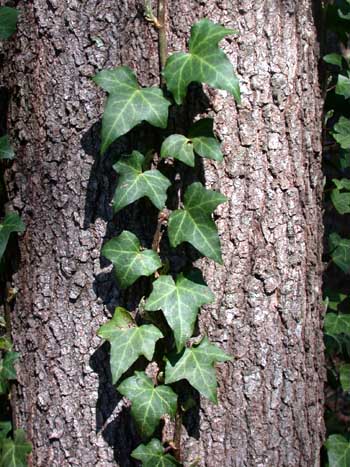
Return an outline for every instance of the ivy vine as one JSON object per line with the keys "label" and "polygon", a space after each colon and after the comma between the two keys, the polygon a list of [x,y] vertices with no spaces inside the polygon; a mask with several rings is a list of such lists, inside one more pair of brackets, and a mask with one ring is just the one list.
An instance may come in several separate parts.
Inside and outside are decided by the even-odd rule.
{"label": "ivy vine", "polygon": [[[194,337],[200,307],[214,301],[214,296],[204,281],[199,270],[194,268],[173,274],[169,270],[168,261],[160,250],[160,236],[166,231],[172,249],[183,243],[189,243],[204,256],[222,265],[220,241],[213,214],[218,205],[226,201],[226,197],[218,192],[206,189],[200,182],[194,182],[182,193],[177,209],[170,211],[168,191],[172,183],[161,171],[156,162],[164,158],[176,159],[193,170],[196,156],[221,162],[223,158],[219,143],[214,134],[212,119],[206,118],[195,122],[186,135],[174,133],[169,136],[168,119],[170,106],[183,104],[190,82],[205,83],[215,88],[228,91],[239,103],[240,95],[238,80],[229,59],[219,46],[219,41],[237,32],[204,18],[192,26],[188,52],[176,52],[164,60],[165,25],[147,8],[147,18],[160,30],[161,48],[162,88],[141,88],[133,71],[125,65],[100,72],[92,79],[109,94],[102,120],[102,135],[101,154],[105,153],[112,143],[145,120],[153,126],[164,130],[159,151],[144,155],[137,151],[122,156],[113,167],[119,177],[113,201],[114,214],[145,196],[159,211],[158,222],[151,249],[144,249],[134,232],[124,231],[104,244],[102,255],[112,262],[119,287],[123,289],[130,287],[142,276],[150,277],[152,291],[143,304],[144,313],[136,321],[131,312],[121,307],[116,308],[113,318],[98,330],[99,336],[110,342],[110,364],[113,382],[119,392],[130,400],[132,415],[143,443],[130,454],[148,467],[181,465],[180,434],[177,426],[173,441],[155,438],[155,434],[164,416],[180,419],[186,406],[179,381],[185,380],[203,396],[217,404],[217,385],[214,364],[228,361],[232,358],[202,335]],[[145,371],[138,371],[125,379],[125,374],[140,356],[156,364],[157,372],[152,377]],[[162,325],[165,318],[168,326]]]}

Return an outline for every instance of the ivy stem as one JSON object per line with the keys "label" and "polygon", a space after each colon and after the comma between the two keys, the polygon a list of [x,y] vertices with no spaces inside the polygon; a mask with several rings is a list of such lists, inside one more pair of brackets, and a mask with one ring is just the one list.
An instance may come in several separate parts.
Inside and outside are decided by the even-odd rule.
{"label": "ivy stem", "polygon": [[163,75],[162,73],[165,67],[166,62],[168,53],[167,34],[167,25],[166,21],[167,5],[168,0],[158,0],[158,25],[159,49],[160,71],[160,79],[161,87],[164,87],[165,84]]}
{"label": "ivy stem", "polygon": [[177,461],[181,462],[181,445],[182,423],[182,411],[179,401],[177,404],[177,409],[175,417],[175,421],[174,438],[173,442],[174,444],[174,457],[175,457]]}

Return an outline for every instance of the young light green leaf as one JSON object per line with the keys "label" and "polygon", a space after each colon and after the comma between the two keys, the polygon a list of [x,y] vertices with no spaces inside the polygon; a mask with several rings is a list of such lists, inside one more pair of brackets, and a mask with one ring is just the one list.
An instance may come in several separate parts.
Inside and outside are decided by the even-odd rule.
{"label": "young light green leaf", "polygon": [[346,363],[345,363],[340,366],[339,370],[339,374],[341,386],[344,392],[350,392],[350,364]]}
{"label": "young light green leaf", "polygon": [[169,325],[174,333],[176,345],[178,352],[182,350],[188,340],[192,335],[199,310],[202,305],[212,302],[215,297],[207,286],[193,281],[190,277],[186,278],[183,274],[179,274],[175,282],[171,276],[162,276],[153,283],[153,290],[146,303],[145,309],[151,311],[162,310],[166,318]]}
{"label": "young light green leaf", "polygon": [[331,256],[334,262],[342,271],[346,273],[350,273],[350,239],[346,239],[342,238],[336,233],[332,233],[329,237],[330,251]]}
{"label": "young light green leaf", "polygon": [[144,372],[135,372],[135,376],[130,377],[121,383],[117,388],[120,393],[128,398],[132,402],[131,413],[135,421],[137,427],[142,437],[147,437],[151,436],[157,427],[161,418],[166,414],[172,417],[175,416],[177,404],[177,396],[173,390],[168,386],[162,385],[155,387],[151,379]]}
{"label": "young light green leaf", "polygon": [[3,443],[2,456],[2,462],[1,467],[27,467],[27,456],[31,453],[32,449],[31,443],[26,440],[26,436],[24,430],[19,429],[15,431],[14,439],[8,438],[4,439]]}
{"label": "young light green leaf", "polygon": [[102,250],[103,256],[110,260],[113,264],[115,268],[115,274],[121,288],[126,288],[135,282],[140,276],[148,276],[152,274],[161,267],[162,263],[157,253],[152,250],[146,250],[140,251],[140,243],[136,235],[128,231],[123,231],[119,236],[112,239],[105,244]]}
{"label": "young light green leaf", "polygon": [[114,212],[117,212],[126,206],[145,196],[147,196],[156,207],[160,210],[164,208],[167,196],[166,192],[171,183],[159,170],[148,170],[144,172],[142,168],[145,159],[143,155],[136,150],[130,155],[122,157],[113,167],[116,172],[121,175],[119,179],[116,191],[113,200],[113,206]]}
{"label": "young light green leaf", "polygon": [[342,66],[342,55],[336,53],[332,53],[324,56],[323,59],[326,63],[337,66],[341,68]]}
{"label": "young light green leaf", "polygon": [[212,218],[211,215],[218,205],[225,202],[228,199],[220,193],[206,189],[198,182],[189,186],[184,197],[184,208],[174,211],[169,218],[168,233],[171,245],[174,247],[185,241],[189,242],[204,255],[222,264],[222,260],[220,248],[220,242],[215,223]]}
{"label": "young light green leaf", "polygon": [[208,118],[197,121],[191,128],[187,139],[184,135],[171,135],[164,141],[161,150],[161,157],[172,156],[193,168],[195,164],[194,152],[203,157],[219,161],[223,161],[223,156],[221,151],[219,142],[215,138],[213,130],[213,119]]}
{"label": "young light green leaf", "polygon": [[167,125],[169,101],[165,99],[161,90],[157,88],[140,88],[135,75],[131,69],[124,66],[115,69],[102,71],[93,78],[96,83],[109,93],[109,95],[103,117],[102,126],[102,145],[101,152],[104,153],[107,149],[116,139],[125,134],[141,122],[145,121],[156,127],[165,128]]}
{"label": "young light green leaf", "polygon": [[330,435],[326,441],[325,446],[327,450],[329,465],[329,467],[349,467],[350,463],[350,442],[345,438],[341,435]]}
{"label": "young light green leaf", "polygon": [[335,90],[336,94],[344,96],[346,100],[347,99],[350,98],[350,78],[340,74],[339,73],[336,88]]}
{"label": "young light green leaf", "polygon": [[161,443],[158,439],[153,439],[146,445],[142,444],[137,447],[130,455],[135,459],[142,461],[142,467],[179,467],[182,465],[177,462],[175,458],[169,454],[166,454],[163,447]]}
{"label": "young light green leaf", "polygon": [[337,336],[337,335],[342,333],[350,335],[350,314],[343,314],[327,313],[325,317],[324,328],[324,332],[329,335],[333,336]]}
{"label": "young light green leaf", "polygon": [[16,30],[17,20],[19,12],[14,8],[4,6],[0,8],[0,40],[5,40],[9,38],[13,34],[14,34]]}
{"label": "young light green leaf", "polygon": [[16,232],[23,233],[25,229],[25,225],[19,216],[15,213],[11,213],[6,215],[4,219],[2,224],[0,224],[0,261],[4,253],[11,233]]}
{"label": "young light green leaf", "polygon": [[334,206],[339,213],[340,214],[344,215],[345,214],[350,213],[350,192],[341,192],[337,189],[333,189],[331,193],[331,200]]}
{"label": "young light green leaf", "polygon": [[153,356],[156,342],[164,336],[158,328],[153,325],[143,325],[138,327],[129,313],[121,307],[117,307],[113,317],[109,322],[101,326],[98,332],[99,336],[109,341],[111,345],[111,352],[110,361],[113,385],[117,382],[125,371],[127,371],[136,360],[142,355],[150,361]]}
{"label": "young light green leaf", "polygon": [[225,37],[237,33],[232,29],[228,29],[220,25],[214,23],[206,19],[202,19],[191,28],[191,35],[189,43],[189,53],[178,52],[172,55],[168,58],[164,71],[164,76],[166,80],[167,86],[173,95],[176,103],[181,105],[186,94],[188,85],[192,82],[206,83],[216,88],[228,91],[234,96],[237,102],[240,102],[240,92],[238,80],[234,73],[233,68],[227,56],[218,46],[219,42]]}
{"label": "young light green leaf", "polygon": [[0,350],[9,351],[11,351],[13,347],[13,344],[11,340],[7,335],[0,337]]}
{"label": "young light green leaf", "polygon": [[327,302],[327,310],[337,311],[339,305],[349,296],[346,294],[344,294],[335,290],[330,289],[326,288],[325,293],[326,298]]}
{"label": "young light green leaf", "polygon": [[206,336],[197,347],[186,348],[180,359],[173,366],[169,360],[166,365],[165,376],[165,380],[166,384],[170,384],[180,380],[185,379],[204,396],[210,399],[212,402],[217,403],[217,384],[214,366],[214,362],[223,362],[231,360],[230,356],[226,354],[219,348],[215,345],[211,344]]}
{"label": "young light green leaf", "polygon": [[336,186],[339,190],[344,189],[350,191],[350,179],[343,178],[341,179],[332,179],[332,180]]}
{"label": "young light green leaf", "polygon": [[19,359],[20,353],[10,351],[5,354],[4,359],[0,359],[0,394],[5,394],[8,389],[8,382],[16,379],[16,370],[14,366],[15,362]]}
{"label": "young light green leaf", "polygon": [[341,116],[339,120],[334,126],[334,132],[331,134],[334,138],[339,144],[343,149],[349,149],[350,147],[350,120],[345,117]]}
{"label": "young light green leaf", "polygon": [[10,143],[9,139],[7,135],[3,135],[5,136],[0,137],[0,160],[8,159],[10,160],[14,158],[14,151]]}

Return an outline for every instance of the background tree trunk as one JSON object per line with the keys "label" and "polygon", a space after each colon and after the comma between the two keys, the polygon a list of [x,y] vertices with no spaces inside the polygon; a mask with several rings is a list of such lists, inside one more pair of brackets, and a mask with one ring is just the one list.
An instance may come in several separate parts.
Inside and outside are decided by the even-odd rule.
{"label": "background tree trunk", "polygon": [[[209,286],[217,295],[216,303],[203,309],[199,327],[237,359],[219,368],[219,407],[202,400],[200,410],[188,426],[191,436],[184,434],[186,459],[200,458],[199,466],[216,467],[319,466],[319,452],[323,437],[323,397],[324,365],[321,325],[321,255],[322,235],[320,145],[321,107],[317,69],[317,42],[312,0],[183,0],[169,3],[169,42],[172,50],[184,49],[191,23],[203,16],[240,30],[239,38],[221,43],[238,70],[244,98],[239,109],[228,94],[204,88],[210,103],[209,114],[215,117],[217,131],[224,143],[225,162],[221,165],[205,160],[204,173],[207,187],[220,189],[231,201],[218,209],[218,221],[224,252],[224,268],[201,259]],[[100,260],[102,241],[142,218],[137,227],[146,244],[154,233],[137,205],[113,221],[109,204],[116,181],[111,169],[111,159],[98,156],[100,118],[105,98],[90,79],[99,69],[124,64],[136,69],[142,85],[158,84],[157,35],[143,18],[141,0],[84,0],[18,0],[21,16],[18,35],[8,44],[1,79],[13,93],[8,119],[9,131],[16,146],[17,158],[6,177],[12,206],[21,213],[28,228],[20,241],[20,265],[13,281],[20,291],[11,317],[15,347],[22,354],[14,403],[16,424],[26,429],[34,447],[31,463],[34,467],[138,465],[128,459],[136,440],[127,410],[110,383],[106,350],[95,333],[118,303],[133,300],[118,293],[107,263]],[[123,138],[116,151],[128,150],[138,139]],[[199,91],[195,86],[190,102],[199,110]],[[111,423],[101,432],[101,427],[111,415]]]}

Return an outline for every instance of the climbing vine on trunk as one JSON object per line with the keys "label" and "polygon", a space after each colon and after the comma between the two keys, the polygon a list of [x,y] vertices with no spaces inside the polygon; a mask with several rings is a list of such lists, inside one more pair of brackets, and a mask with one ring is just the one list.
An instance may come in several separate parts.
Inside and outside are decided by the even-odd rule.
{"label": "climbing vine on trunk", "polygon": [[[160,31],[160,60],[162,71],[162,88],[141,88],[133,71],[125,66],[99,72],[93,80],[109,94],[102,122],[102,155],[106,152],[113,142],[144,121],[155,127],[166,130],[166,136],[161,136],[160,151],[144,155],[137,151],[122,156],[114,166],[114,170],[120,175],[113,202],[114,213],[118,212],[144,196],[159,210],[158,223],[151,249],[144,248],[134,233],[125,231],[105,244],[102,254],[113,263],[117,282],[122,289],[130,287],[142,276],[150,277],[152,289],[143,306],[144,312],[136,317],[129,311],[120,307],[116,308],[113,318],[99,329],[99,335],[111,343],[110,362],[113,383],[117,385],[117,390],[131,401],[131,412],[143,443],[130,454],[147,466],[168,466],[181,465],[181,417],[184,410],[191,405],[178,382],[185,380],[203,396],[217,404],[217,385],[214,364],[228,361],[232,358],[202,335],[196,336],[195,328],[200,306],[213,302],[214,296],[205,283],[199,270],[192,267],[174,274],[170,273],[169,262],[161,250],[160,242],[166,228],[170,245],[173,249],[187,241],[204,256],[222,264],[220,241],[213,215],[216,208],[227,200],[221,193],[207,189],[199,182],[194,182],[178,194],[177,209],[170,210],[170,188],[173,184],[160,170],[159,161],[170,158],[179,160],[192,171],[196,155],[220,162],[224,157],[213,131],[213,120],[206,118],[195,122],[186,135],[168,133],[169,106],[184,104],[188,88],[192,82],[205,83],[215,88],[227,91],[239,102],[240,98],[239,84],[229,59],[219,47],[219,41],[237,32],[204,19],[192,26],[188,52],[176,52],[166,59],[164,11],[165,3],[161,3],[161,19],[157,19],[149,8],[146,16]],[[156,438],[161,420],[165,418],[176,419],[174,440]],[[135,371],[133,375],[125,378],[125,374],[141,355],[157,369],[151,376],[148,371]]]}

